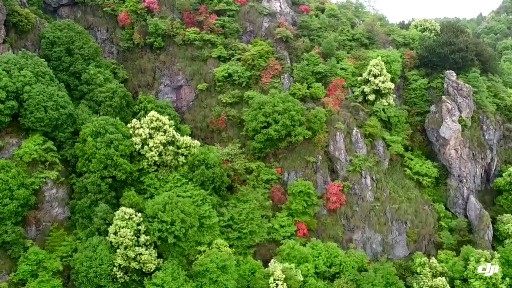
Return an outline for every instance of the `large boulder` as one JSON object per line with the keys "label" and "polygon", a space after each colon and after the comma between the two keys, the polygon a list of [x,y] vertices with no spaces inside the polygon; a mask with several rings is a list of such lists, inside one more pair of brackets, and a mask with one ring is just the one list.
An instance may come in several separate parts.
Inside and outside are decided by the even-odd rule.
{"label": "large boulder", "polygon": [[48,180],[42,187],[38,196],[39,201],[37,210],[33,211],[28,215],[26,229],[28,238],[36,241],[37,242],[42,242],[47,235],[52,226],[58,224],[65,224],[70,215],[69,203],[69,196],[70,188],[67,184],[57,183],[52,180]]}
{"label": "large boulder", "polygon": [[[478,193],[488,186],[496,173],[498,165],[497,147],[502,137],[500,124],[491,120],[484,116],[474,117],[475,106],[473,100],[473,90],[470,86],[458,80],[453,71],[446,71],[445,76],[445,93],[440,102],[432,106],[425,125],[427,135],[438,158],[446,167],[449,172],[449,191],[447,207],[458,216],[469,218],[480,248],[490,249],[493,234],[489,216],[478,200]],[[472,129],[473,133],[465,133],[465,129]]]}
{"label": "large boulder", "polygon": [[183,73],[173,68],[167,69],[161,72],[160,84],[158,90],[157,95],[158,99],[168,101],[172,103],[177,112],[183,114],[190,109],[196,97],[196,93],[195,90],[186,77]]}

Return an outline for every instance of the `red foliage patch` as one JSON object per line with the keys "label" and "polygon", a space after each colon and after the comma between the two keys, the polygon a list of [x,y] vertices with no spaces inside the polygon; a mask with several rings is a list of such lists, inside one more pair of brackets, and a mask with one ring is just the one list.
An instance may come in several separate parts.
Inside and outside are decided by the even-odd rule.
{"label": "red foliage patch", "polygon": [[311,7],[309,5],[305,4],[303,4],[299,5],[299,9],[298,7],[300,13],[303,14],[310,14],[311,12]]}
{"label": "red foliage patch", "polygon": [[209,123],[212,128],[220,130],[225,130],[227,127],[227,117],[225,113],[222,113],[218,118],[214,119],[211,120],[210,123]]}
{"label": "red foliage patch", "polygon": [[284,168],[280,167],[276,167],[275,170],[278,175],[283,175],[284,173]]}
{"label": "red foliage patch", "polygon": [[404,56],[404,61],[405,67],[409,70],[413,69],[416,66],[417,62],[417,53],[414,51],[410,50],[406,50],[404,53],[403,58]]}
{"label": "red foliage patch", "polygon": [[334,111],[339,111],[341,108],[344,100],[348,93],[348,91],[345,86],[346,82],[343,78],[335,78],[329,85],[326,92],[326,95],[323,101],[326,107]]}
{"label": "red foliage patch", "polygon": [[294,225],[296,225],[296,236],[300,238],[305,238],[309,237],[309,233],[308,228],[306,224],[307,223],[302,222],[298,222]]}
{"label": "red foliage patch", "polygon": [[264,86],[265,86],[269,85],[274,77],[279,75],[282,71],[283,68],[281,64],[275,59],[271,59],[267,65],[267,67],[261,72],[260,77],[261,75],[260,83]]}
{"label": "red foliage patch", "polygon": [[273,185],[270,191],[270,197],[273,204],[279,206],[285,204],[287,201],[287,196],[285,190],[281,185],[277,184],[275,185]]}
{"label": "red foliage patch", "polygon": [[346,204],[346,197],[344,193],[343,192],[343,184],[341,183],[333,182],[328,185],[326,190],[325,197],[325,205],[326,209],[330,212],[334,212]]}
{"label": "red foliage patch", "polygon": [[143,0],[143,3],[144,7],[153,13],[159,12],[160,10],[160,8],[158,0]]}
{"label": "red foliage patch", "polygon": [[202,31],[211,32],[218,32],[218,30],[215,26],[215,23],[218,17],[215,13],[209,11],[208,7],[205,5],[200,5],[197,11],[184,11],[182,14],[182,18],[184,23],[187,28],[191,28],[193,27],[197,28]]}
{"label": "red foliage patch", "polygon": [[130,15],[128,11],[122,11],[118,16],[117,18],[118,24],[121,28],[124,28],[129,26],[132,24],[132,20]]}
{"label": "red foliage patch", "polygon": [[248,0],[234,0],[235,3],[241,6],[244,6],[248,4]]}

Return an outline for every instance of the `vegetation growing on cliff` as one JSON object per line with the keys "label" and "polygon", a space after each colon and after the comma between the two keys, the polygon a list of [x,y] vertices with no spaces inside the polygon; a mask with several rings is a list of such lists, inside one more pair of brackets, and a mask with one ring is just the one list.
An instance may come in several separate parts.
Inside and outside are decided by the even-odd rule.
{"label": "vegetation growing on cliff", "polygon": [[[38,53],[16,50],[0,54],[0,128],[6,133],[21,131],[23,144],[7,157],[1,146],[0,181],[0,276],[5,262],[12,263],[7,282],[0,287],[284,287],[295,288],[324,287],[510,287],[512,280],[512,169],[505,166],[492,186],[494,195],[485,208],[491,210],[495,226],[494,251],[481,250],[467,220],[450,212],[447,205],[448,176],[427,143],[424,124],[431,105],[443,95],[441,71],[454,69],[473,88],[478,114],[502,122],[512,121],[512,79],[511,4],[507,0],[485,20],[419,20],[395,25],[358,2],[293,1],[275,12],[268,4],[247,0],[141,1],[82,0],[79,7],[100,8],[93,16],[118,25],[113,41],[120,50],[119,62],[104,59],[101,48],[85,28],[70,20],[57,20],[42,11],[42,1],[31,1],[26,5],[6,0],[8,43],[23,45],[26,34],[34,32],[40,41]],[[195,92],[194,104],[178,106],[155,97],[155,83],[147,78],[148,65],[161,61],[186,71],[193,78],[186,86]],[[69,216],[43,233],[42,240],[29,239],[28,226],[44,225],[36,212],[46,209],[42,186],[55,182],[70,185]],[[480,264],[500,265],[500,272],[487,276],[477,272]],[[465,118],[461,130],[480,133],[479,123]],[[253,24],[265,18],[266,28]],[[183,98],[181,89],[173,98]]]}

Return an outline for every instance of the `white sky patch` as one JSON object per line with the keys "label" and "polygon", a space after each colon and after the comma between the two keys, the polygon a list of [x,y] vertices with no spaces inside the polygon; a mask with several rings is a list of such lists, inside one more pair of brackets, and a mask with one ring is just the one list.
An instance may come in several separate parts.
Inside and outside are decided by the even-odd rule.
{"label": "white sky patch", "polygon": [[392,22],[408,21],[412,19],[433,18],[441,18],[445,17],[454,18],[473,18],[481,14],[486,15],[497,8],[501,4],[502,0],[366,0],[379,12],[384,15]]}

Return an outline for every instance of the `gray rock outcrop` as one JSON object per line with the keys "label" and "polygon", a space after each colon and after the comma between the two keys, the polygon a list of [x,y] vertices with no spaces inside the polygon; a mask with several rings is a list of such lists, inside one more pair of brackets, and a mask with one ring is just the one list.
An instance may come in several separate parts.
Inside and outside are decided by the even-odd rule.
{"label": "gray rock outcrop", "polygon": [[14,132],[9,129],[5,129],[0,135],[0,143],[1,141],[2,145],[0,148],[0,159],[7,159],[11,158],[17,148],[22,145],[23,139],[23,135]]}
{"label": "gray rock outcrop", "polygon": [[6,35],[6,31],[4,25],[4,23],[6,19],[6,9],[3,3],[3,1],[0,1],[0,44],[4,42],[4,39]]}
{"label": "gray rock outcrop", "polygon": [[44,0],[44,6],[46,10],[54,12],[58,10],[60,7],[73,5],[75,4],[75,0]]}
{"label": "gray rock outcrop", "polygon": [[39,200],[38,209],[30,213],[28,217],[26,229],[28,238],[38,241],[42,241],[50,229],[54,224],[61,224],[65,222],[70,215],[70,210],[68,205],[69,199],[69,186],[49,180],[45,184],[41,189],[38,198]]}
{"label": "gray rock outcrop", "polygon": [[[499,124],[490,120],[483,116],[478,119],[478,123],[471,123],[475,108],[473,100],[473,90],[470,86],[458,80],[453,71],[446,71],[445,76],[445,93],[440,102],[432,106],[425,125],[427,135],[438,158],[446,167],[450,174],[448,182],[449,186],[448,208],[459,217],[465,217],[469,219],[480,248],[490,249],[493,233],[489,215],[477,199],[478,192],[488,186],[495,175],[498,165],[497,147],[501,139],[501,129]],[[465,133],[460,123],[465,123],[478,131],[480,135]],[[471,139],[475,137],[479,139]]]}
{"label": "gray rock outcrop", "polygon": [[158,99],[168,101],[172,103],[177,112],[182,114],[186,112],[192,105],[195,99],[196,95],[195,89],[191,85],[183,73],[174,69],[165,69],[161,74],[160,83],[157,94]]}
{"label": "gray rock outcrop", "polygon": [[297,16],[291,8],[291,3],[287,0],[263,0],[262,5],[269,10],[270,14],[269,12],[263,19],[262,30],[265,35],[268,31],[269,33],[269,28],[276,25],[280,18],[293,26],[297,21]]}

